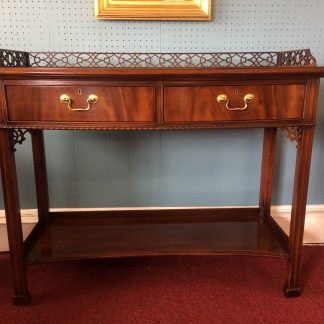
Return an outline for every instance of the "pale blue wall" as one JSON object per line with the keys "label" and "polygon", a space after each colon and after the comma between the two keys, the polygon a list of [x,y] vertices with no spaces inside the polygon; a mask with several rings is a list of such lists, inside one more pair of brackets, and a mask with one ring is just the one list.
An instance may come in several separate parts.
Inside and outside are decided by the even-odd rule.
{"label": "pale blue wall", "polygon": [[[51,207],[163,206],[214,205],[255,205],[258,201],[258,193],[262,138],[262,129],[246,130],[226,130],[166,132],[46,132],[45,139],[46,144]],[[319,0],[264,1],[214,0],[214,20],[210,22],[150,22],[94,21],[93,0],[78,1],[68,0],[32,1],[0,0],[1,19],[0,26],[0,47],[24,50],[101,51],[161,52],[278,50],[309,47],[317,58],[319,64],[324,66],[324,21],[322,17],[324,10],[324,2]],[[310,185],[309,204],[324,204],[324,86],[322,84]],[[285,134],[280,134],[277,169],[273,202],[277,204],[289,204],[290,200],[295,152],[295,144],[285,140]],[[31,157],[30,140],[18,148],[17,159],[22,208],[31,208],[35,206]]]}

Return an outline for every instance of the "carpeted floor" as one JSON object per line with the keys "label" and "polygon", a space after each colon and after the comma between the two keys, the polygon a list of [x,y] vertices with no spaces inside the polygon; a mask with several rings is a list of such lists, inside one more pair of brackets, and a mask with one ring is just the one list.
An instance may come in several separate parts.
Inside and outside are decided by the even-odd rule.
{"label": "carpeted floor", "polygon": [[11,305],[11,283],[9,259],[7,254],[0,255],[0,323],[119,323],[265,323],[324,323],[324,247],[305,247],[303,261],[303,292],[301,297],[287,300],[282,293],[287,261],[279,259],[248,257],[170,257],[136,258],[65,262],[37,265],[28,268],[30,289],[33,301],[29,307],[19,307]]}

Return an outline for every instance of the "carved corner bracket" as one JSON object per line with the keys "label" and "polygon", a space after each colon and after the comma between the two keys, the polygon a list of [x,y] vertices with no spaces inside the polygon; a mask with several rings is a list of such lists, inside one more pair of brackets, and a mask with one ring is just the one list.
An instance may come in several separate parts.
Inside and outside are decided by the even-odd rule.
{"label": "carved corner bracket", "polygon": [[298,147],[301,142],[302,137],[303,133],[303,128],[297,126],[294,126],[290,127],[284,127],[280,128],[284,131],[287,131],[287,137],[292,141],[296,141],[296,148],[298,148]]}
{"label": "carved corner bracket", "polygon": [[16,143],[17,144],[21,145],[26,139],[26,133],[30,131],[27,129],[12,129],[11,136],[12,136],[11,145],[13,151],[15,152],[16,150],[15,145],[16,147]]}

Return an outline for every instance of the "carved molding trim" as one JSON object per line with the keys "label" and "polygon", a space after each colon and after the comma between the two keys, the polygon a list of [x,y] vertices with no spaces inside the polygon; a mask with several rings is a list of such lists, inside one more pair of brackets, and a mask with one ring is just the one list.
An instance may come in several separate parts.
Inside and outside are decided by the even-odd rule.
{"label": "carved molding trim", "polygon": [[14,128],[11,133],[12,139],[12,149],[15,153],[16,149],[15,147],[16,145],[17,144],[21,145],[26,139],[26,133],[30,131],[27,129],[18,129]]}
{"label": "carved molding trim", "polygon": [[297,126],[294,126],[290,127],[284,127],[280,129],[287,131],[287,137],[292,141],[296,141],[296,147],[298,148],[299,145],[301,141],[303,133],[303,128]]}
{"label": "carved molding trim", "polygon": [[[118,125],[110,126],[106,124],[92,125],[84,126],[79,124],[71,126],[64,125],[58,123],[58,125],[38,125],[28,124],[10,125],[6,125],[2,128],[9,129],[17,129],[18,127],[21,129],[26,129],[30,132],[33,130],[81,130],[88,131],[86,130],[111,131],[146,131],[144,130],[152,131],[175,130],[186,130],[209,129],[231,129],[242,128],[242,124],[239,123],[235,125],[231,124],[230,127],[225,123],[221,124],[185,125],[167,124],[145,125]],[[273,127],[277,127],[283,130],[288,130],[288,128],[292,128],[292,126],[281,126],[276,124],[262,123],[258,123],[251,125],[244,125],[243,128],[254,128]],[[307,126],[315,126],[315,123],[308,123],[298,127]]]}

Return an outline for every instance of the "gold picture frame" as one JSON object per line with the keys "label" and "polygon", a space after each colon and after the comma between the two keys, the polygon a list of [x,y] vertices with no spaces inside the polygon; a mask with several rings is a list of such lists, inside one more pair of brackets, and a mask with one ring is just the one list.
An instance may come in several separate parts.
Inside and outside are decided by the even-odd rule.
{"label": "gold picture frame", "polygon": [[211,4],[212,0],[95,0],[95,11],[96,19],[128,20],[211,20]]}

